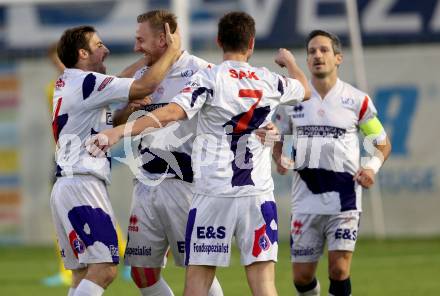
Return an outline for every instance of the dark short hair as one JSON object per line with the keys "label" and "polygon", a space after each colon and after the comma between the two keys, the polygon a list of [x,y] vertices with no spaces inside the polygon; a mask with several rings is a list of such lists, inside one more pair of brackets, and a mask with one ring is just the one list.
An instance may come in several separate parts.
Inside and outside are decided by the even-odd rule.
{"label": "dark short hair", "polygon": [[311,40],[312,39],[317,36],[323,36],[329,38],[331,41],[334,54],[341,54],[342,52],[342,48],[340,40],[336,35],[327,31],[323,30],[314,30],[309,33],[309,34],[306,40],[306,50],[308,50],[308,45]]}
{"label": "dark short hair", "polygon": [[169,23],[171,33],[175,33],[177,26],[177,19],[175,15],[167,10],[154,10],[141,14],[137,18],[137,22],[140,23],[146,22],[148,21],[152,29],[157,32],[161,32],[165,33],[165,26],[164,28],[165,23]]}
{"label": "dark short hair", "polygon": [[73,68],[78,61],[78,52],[80,49],[84,49],[90,52],[91,50],[89,45],[90,35],[96,32],[95,28],[91,26],[77,26],[79,27],[68,28],[63,34],[58,42],[57,49],[58,56],[63,64],[68,68]]}
{"label": "dark short hair", "polygon": [[248,14],[244,12],[230,12],[223,16],[220,20],[218,24],[218,40],[224,52],[245,52],[248,48],[249,43],[251,39],[255,37],[255,22],[253,18]]}

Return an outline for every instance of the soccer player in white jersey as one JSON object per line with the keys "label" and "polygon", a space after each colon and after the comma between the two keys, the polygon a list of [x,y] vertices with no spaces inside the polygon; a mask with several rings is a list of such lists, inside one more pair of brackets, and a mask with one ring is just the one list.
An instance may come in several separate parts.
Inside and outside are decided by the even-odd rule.
{"label": "soccer player in white jersey", "polygon": [[[299,295],[320,295],[319,283],[314,275],[326,241],[328,245],[328,267],[330,283],[329,294],[337,296],[351,295],[350,270],[352,256],[357,238],[361,208],[361,187],[368,188],[374,184],[375,177],[384,160],[388,157],[391,147],[389,140],[381,124],[376,116],[377,112],[369,96],[365,93],[338,78],[338,70],[343,58],[339,39],[333,34],[320,30],[310,32],[306,43],[308,68],[311,74],[312,96],[308,101],[292,107],[280,107],[277,112],[275,121],[282,134],[293,134],[293,150],[294,166],[292,192],[291,245],[291,255],[294,283]],[[359,166],[360,152],[358,134],[359,129],[375,149],[367,151],[375,154],[365,163]],[[279,173],[286,174],[287,168],[283,166],[282,143],[277,142],[274,148],[274,158]]]}
{"label": "soccer player in white jersey", "polygon": [[[255,37],[255,24],[252,17],[242,12],[231,12],[222,17],[218,26],[218,43],[223,51],[223,63],[210,69],[201,70],[192,77],[180,94],[166,106],[152,112],[152,116],[146,116],[133,122],[130,127],[120,126],[97,135],[93,143],[95,153],[105,150],[125,135],[136,135],[148,127],[159,127],[173,121],[192,118],[199,113],[197,130],[198,134],[193,150],[193,166],[195,173],[195,192],[188,217],[185,242],[185,259],[187,267],[184,295],[206,295],[213,280],[217,266],[228,266],[231,252],[231,240],[234,235],[241,253],[241,262],[245,267],[249,285],[254,295],[277,295],[274,280],[274,264],[277,259],[277,217],[270,166],[270,148],[263,146],[253,133],[258,127],[267,125],[276,106],[280,104],[296,104],[310,95],[306,76],[296,64],[294,56],[287,50],[281,49],[276,58],[277,64],[287,67],[290,76],[297,79],[283,77],[264,68],[251,67],[247,62],[253,53]],[[101,145],[97,142],[101,138],[108,138],[108,145]]]}
{"label": "soccer player in white jersey", "polygon": [[114,215],[108,196],[106,186],[110,181],[110,162],[106,157],[99,159],[93,158],[86,152],[84,144],[88,137],[109,126],[111,115],[109,108],[110,103],[142,99],[153,92],[180,52],[180,39],[177,33],[172,36],[167,25],[167,40],[169,44],[166,54],[139,80],[105,75],[106,68],[103,62],[109,52],[92,26],[81,26],[66,30],[59,41],[57,51],[61,61],[67,67],[56,82],[53,100],[53,131],[56,143],[57,180],[53,188],[51,198],[51,208],[63,259],[66,268],[72,270],[72,285],[68,295],[101,295],[106,287],[112,282],[116,275],[116,265],[119,261],[118,247]]}
{"label": "soccer player in white jersey", "polygon": [[[144,162],[140,169],[141,177],[135,181],[128,231],[128,238],[125,259],[126,264],[132,266],[132,279],[140,290],[142,295],[174,295],[166,282],[161,276],[161,267],[165,265],[167,252],[170,248],[176,265],[184,267],[184,250],[186,222],[193,193],[193,175],[191,161],[192,145],[196,136],[197,116],[189,120],[179,122],[167,129],[160,130],[153,135],[146,135],[142,138],[139,148],[139,152]],[[143,54],[147,64],[136,73],[136,78],[156,63],[166,50],[165,34],[163,29],[164,23],[168,23],[172,32],[177,26],[175,15],[165,10],[154,10],[137,16],[138,27],[136,33],[135,51]],[[200,69],[204,69],[210,66],[208,62],[183,51],[156,90],[150,97],[151,103],[143,108],[147,111],[152,111],[169,103],[172,98],[178,94],[188,80]],[[129,115],[136,110],[131,103],[124,104],[123,108],[115,112],[113,119],[113,125],[118,125],[126,122]],[[219,282],[215,278],[208,295],[223,295]]]}

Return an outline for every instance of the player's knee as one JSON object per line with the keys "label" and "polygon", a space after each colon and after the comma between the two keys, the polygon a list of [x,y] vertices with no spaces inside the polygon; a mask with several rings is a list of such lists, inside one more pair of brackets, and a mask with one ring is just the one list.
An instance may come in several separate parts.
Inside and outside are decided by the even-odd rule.
{"label": "player's knee", "polygon": [[297,272],[299,271],[295,272],[293,281],[294,281],[295,286],[305,286],[311,283],[315,278],[314,274],[312,274],[305,272]]}
{"label": "player's knee", "polygon": [[105,286],[107,286],[112,282],[113,282],[115,278],[116,278],[118,273],[117,267],[116,265],[112,265],[107,267],[101,273],[102,280],[105,284]]}
{"label": "player's knee", "polygon": [[132,267],[131,270],[131,276],[134,282],[138,288],[146,288],[151,286],[157,283],[160,278],[160,268],[159,271],[155,268],[150,268]]}
{"label": "player's knee", "polygon": [[329,277],[334,280],[341,281],[347,279],[349,276],[349,271],[345,268],[341,266],[337,265],[333,266],[330,266],[329,269]]}

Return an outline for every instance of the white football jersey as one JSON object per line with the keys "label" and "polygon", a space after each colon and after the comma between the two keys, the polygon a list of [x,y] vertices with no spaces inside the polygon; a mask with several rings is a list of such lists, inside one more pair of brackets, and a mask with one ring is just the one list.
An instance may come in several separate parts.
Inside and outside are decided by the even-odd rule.
{"label": "white football jersey", "polygon": [[[142,157],[142,174],[150,179],[158,179],[164,177],[164,173],[169,178],[178,178],[188,182],[193,182],[193,171],[191,165],[191,160],[192,146],[196,135],[197,117],[190,120],[179,121],[157,131],[146,135],[142,137],[139,147],[139,152]],[[209,63],[184,51],[177,61],[175,62],[166,76],[151,96],[152,103],[144,108],[150,112],[169,103],[171,99],[175,96],[183,89],[185,84],[198,70],[210,67]],[[135,73],[135,79],[138,79],[149,68],[145,67]]]}
{"label": "white football jersey", "polygon": [[256,129],[269,123],[272,114],[276,106],[280,104],[294,104],[302,100],[304,96],[304,89],[299,81],[281,76],[266,69],[253,67],[246,62],[232,61],[226,61],[221,64],[210,69],[199,71],[186,85],[182,92],[172,102],[179,104],[186,112],[188,119],[192,118],[200,111],[198,120],[197,135],[193,150],[193,168],[195,172],[195,192],[202,195],[232,197],[237,197],[263,194],[273,191],[273,183],[271,175],[270,148],[264,147],[252,132]]}
{"label": "white football jersey", "polygon": [[279,128],[282,134],[293,134],[293,158],[295,162],[295,169],[293,173],[292,195],[293,201],[292,211],[299,213],[320,214],[334,214],[350,210],[361,211],[361,186],[352,179],[359,168],[360,153],[358,133],[360,125],[375,117],[377,112],[371,100],[367,94],[338,79],[335,85],[323,99],[312,85],[312,96],[309,100],[293,107],[279,107],[275,117],[275,123]]}
{"label": "white football jersey", "polygon": [[110,179],[110,158],[96,158],[89,155],[85,148],[85,142],[92,135],[112,127],[112,114],[109,108],[110,103],[128,101],[129,90],[134,79],[128,78],[119,78],[94,72],[89,72],[71,68],[65,70],[56,82],[53,100],[53,133],[57,146],[56,150],[57,176],[66,176],[91,174],[109,183]]}

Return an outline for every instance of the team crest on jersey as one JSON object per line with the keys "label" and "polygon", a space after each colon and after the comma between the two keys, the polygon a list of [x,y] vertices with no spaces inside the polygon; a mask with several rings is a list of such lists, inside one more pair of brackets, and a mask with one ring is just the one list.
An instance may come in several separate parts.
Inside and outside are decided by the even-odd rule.
{"label": "team crest on jersey", "polygon": [[109,84],[114,80],[114,77],[109,77],[105,78],[98,88],[98,91],[101,91]]}

